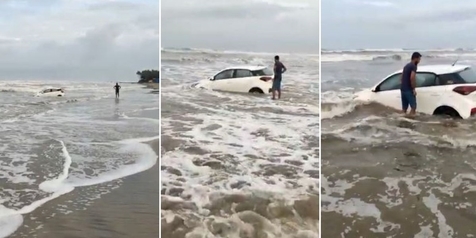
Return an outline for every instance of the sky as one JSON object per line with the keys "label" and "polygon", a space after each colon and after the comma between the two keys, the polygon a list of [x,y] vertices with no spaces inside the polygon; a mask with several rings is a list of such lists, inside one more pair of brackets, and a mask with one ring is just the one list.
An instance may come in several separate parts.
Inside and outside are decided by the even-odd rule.
{"label": "sky", "polygon": [[322,16],[321,15],[322,49],[388,49],[407,48],[416,49],[453,48],[476,48],[476,1],[421,0],[417,1],[413,0],[321,0]]}
{"label": "sky", "polygon": [[144,69],[159,69],[159,2],[155,0],[0,0],[0,57],[0,80],[17,79],[57,79],[131,81],[137,80],[136,71]]}
{"label": "sky", "polygon": [[227,0],[162,0],[162,12],[162,48],[195,48],[221,50],[252,51],[254,52],[319,53],[319,2],[315,0],[241,0],[237,1]]}

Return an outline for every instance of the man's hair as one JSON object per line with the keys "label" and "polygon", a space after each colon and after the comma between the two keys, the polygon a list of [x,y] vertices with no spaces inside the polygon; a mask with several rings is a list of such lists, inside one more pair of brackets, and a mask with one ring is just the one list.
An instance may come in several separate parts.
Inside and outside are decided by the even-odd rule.
{"label": "man's hair", "polygon": [[411,56],[411,60],[412,60],[416,59],[421,58],[422,55],[418,52],[414,52]]}
{"label": "man's hair", "polygon": [[275,60],[279,60],[279,56],[277,54],[274,58]]}

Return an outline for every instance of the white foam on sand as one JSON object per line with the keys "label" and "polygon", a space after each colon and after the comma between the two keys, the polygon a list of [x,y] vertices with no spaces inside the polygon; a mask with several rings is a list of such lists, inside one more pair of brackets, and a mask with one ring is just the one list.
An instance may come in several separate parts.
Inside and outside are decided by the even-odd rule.
{"label": "white foam on sand", "polygon": [[[476,180],[476,175],[472,174],[457,174],[449,181],[443,181],[440,175],[437,174],[429,176],[387,177],[378,180],[386,184],[385,196],[381,196],[377,201],[382,204],[365,202],[358,198],[352,197],[345,199],[346,192],[354,188],[358,182],[365,180],[375,180],[373,178],[354,176],[354,180],[350,181],[339,180],[330,184],[326,177],[321,178],[323,191],[322,198],[322,211],[327,212],[334,212],[346,217],[371,217],[375,218],[376,222],[371,229],[374,233],[384,233],[395,229],[399,229],[400,225],[386,221],[382,216],[382,205],[389,209],[395,207],[396,203],[401,204],[401,200],[411,196],[420,196],[421,200],[433,217],[420,224],[420,231],[414,237],[452,237],[456,234],[454,228],[450,226],[448,219],[443,212],[441,205],[452,206],[457,210],[464,209],[471,205],[466,201],[450,203],[445,203],[441,200],[446,196],[454,196],[454,191],[465,191],[462,193],[468,193],[476,191],[476,185],[473,184]],[[409,193],[407,194],[401,192],[399,187],[406,187]],[[352,227],[347,227],[346,232],[352,231]],[[434,234],[433,231],[438,231],[438,234]]]}
{"label": "white foam on sand", "polygon": [[[2,238],[7,237],[12,234],[22,225],[23,221],[23,216],[19,214],[15,214],[17,215],[4,216],[0,216],[0,237]],[[0,214],[10,210],[0,205]]]}
{"label": "white foam on sand", "polygon": [[[62,172],[57,178],[45,181],[38,186],[43,191],[51,193],[49,196],[39,200],[37,200],[17,210],[5,208],[5,207],[0,205],[0,237],[4,237],[5,237],[11,234],[20,227],[23,221],[22,214],[30,213],[45,203],[62,195],[70,192],[75,188],[64,184],[64,182],[68,176],[69,170],[72,160],[68,152],[66,147],[62,141],[59,141],[63,147],[62,149],[63,155],[65,159]],[[4,236],[2,235],[1,231],[7,231]]]}
{"label": "white foam on sand", "polygon": [[116,169],[101,173],[99,176],[92,178],[67,181],[67,184],[76,187],[90,186],[111,181],[129,176],[147,170],[151,168],[156,164],[158,155],[155,152],[149,145],[142,143],[150,140],[150,138],[138,138],[134,139],[125,140],[118,143],[125,145],[121,149],[123,153],[134,152],[139,152],[140,154],[139,158],[135,161],[137,162],[133,164],[124,165]]}
{"label": "white foam on sand", "polygon": [[40,189],[46,192],[53,192],[53,193],[58,191],[58,188],[60,188],[63,186],[63,182],[68,178],[69,171],[72,161],[72,159],[63,141],[60,141],[60,142],[62,146],[62,151],[65,158],[65,160],[62,173],[55,179],[49,180],[42,182],[39,186]]}
{"label": "white foam on sand", "polygon": [[[308,95],[317,95],[308,92],[318,88],[318,74],[315,62],[309,62],[315,58],[293,55],[293,59],[287,65],[301,64],[303,70],[298,69],[289,73],[285,93],[282,100],[273,101],[268,97],[188,88],[191,83],[189,77],[174,76],[174,70],[179,75],[187,65],[181,64],[179,68],[173,65],[168,65],[167,79],[174,82],[162,91],[162,96],[175,106],[184,110],[166,117],[163,113],[161,119],[162,133],[174,144],[178,144],[175,150],[165,151],[161,158],[161,165],[173,169],[161,171],[161,183],[167,192],[178,186],[183,190],[180,196],[197,206],[198,215],[207,219],[218,219],[208,214],[210,205],[215,204],[223,194],[245,194],[249,196],[289,202],[308,197],[310,192],[317,193],[318,187],[318,179],[309,175],[309,170],[317,173],[319,160],[317,158],[319,122],[318,117],[319,109],[316,98]],[[227,58],[212,58],[209,67],[205,66],[194,73],[197,77],[206,78],[232,62],[239,61],[243,64],[243,60],[235,56]],[[240,221],[249,219],[256,220],[263,224],[270,224],[268,219],[246,213],[224,218],[223,222],[245,232],[250,223]],[[265,227],[268,237],[287,237],[287,231],[279,225],[280,219],[276,219],[273,224]],[[199,227],[188,237],[213,237],[205,235],[206,229]],[[298,224],[297,219],[291,222],[302,230],[317,230],[311,225]],[[266,59],[259,56],[250,56],[246,61],[261,61],[266,64]],[[227,238],[235,234],[226,233]]]}
{"label": "white foam on sand", "polygon": [[137,120],[148,121],[154,123],[158,125],[160,125],[160,119],[151,118],[143,117],[131,117],[124,114],[120,116],[124,118],[124,119],[131,120]]}
{"label": "white foam on sand", "polygon": [[364,103],[358,102],[353,100],[355,94],[351,91],[347,90],[341,90],[339,91],[327,91],[322,93],[322,103],[326,106],[323,106],[321,114],[321,119],[331,119],[337,117],[342,116],[353,111],[355,107]]}
{"label": "white foam on sand", "polygon": [[89,186],[107,182],[145,171],[155,165],[158,156],[150,146],[143,143],[145,142],[157,139],[160,137],[152,137],[150,138],[138,138],[125,140],[116,142],[112,142],[109,144],[122,144],[122,153],[132,153],[140,157],[132,164],[126,164],[114,170],[102,173],[93,178],[85,179],[78,179],[70,176],[70,168],[74,159],[69,153],[65,144],[60,140],[64,162],[62,172],[55,178],[47,180],[39,184],[39,189],[50,194],[42,199],[34,201],[29,204],[24,206],[19,209],[10,209],[0,205],[0,238],[7,237],[17,230],[21,225],[23,221],[22,214],[30,213],[45,203],[74,190],[75,187],[85,186]]}

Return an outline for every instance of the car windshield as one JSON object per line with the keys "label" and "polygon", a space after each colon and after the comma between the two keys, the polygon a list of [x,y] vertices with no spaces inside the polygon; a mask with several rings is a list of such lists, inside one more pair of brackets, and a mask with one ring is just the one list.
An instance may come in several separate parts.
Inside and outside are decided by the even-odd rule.
{"label": "car windshield", "polygon": [[471,69],[473,68],[468,68],[458,73],[459,76],[467,83],[476,83],[476,72],[473,72],[475,71]]}
{"label": "car windshield", "polygon": [[256,76],[269,76],[273,75],[273,71],[271,69],[267,68],[263,68],[263,69],[252,71],[253,75]]}

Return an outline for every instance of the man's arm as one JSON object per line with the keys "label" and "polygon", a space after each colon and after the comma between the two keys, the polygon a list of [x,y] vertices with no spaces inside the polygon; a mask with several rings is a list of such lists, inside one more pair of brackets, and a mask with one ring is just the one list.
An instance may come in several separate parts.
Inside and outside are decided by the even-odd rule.
{"label": "man's arm", "polygon": [[410,78],[411,82],[412,89],[415,90],[416,86],[416,67],[413,67],[412,69]]}
{"label": "man's arm", "polygon": [[282,73],[286,72],[287,70],[287,69],[284,65],[283,63],[282,65],[283,69]]}

